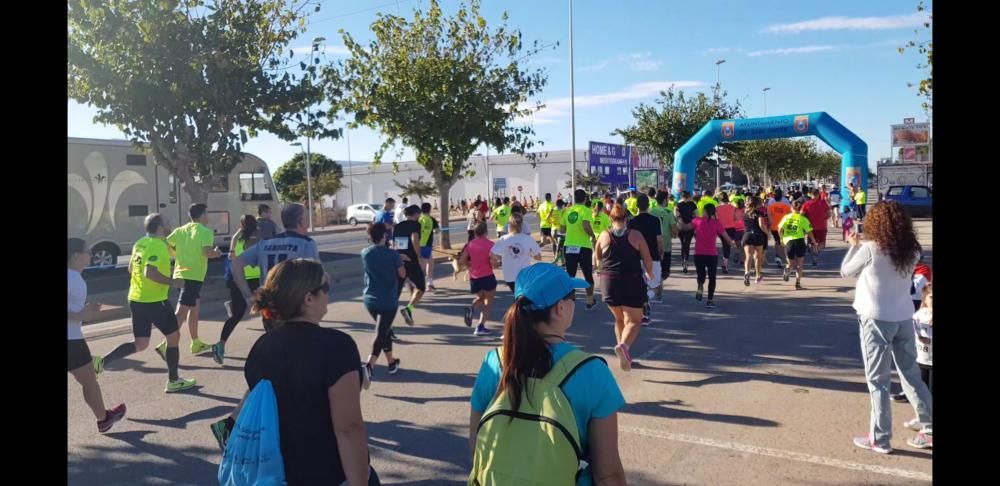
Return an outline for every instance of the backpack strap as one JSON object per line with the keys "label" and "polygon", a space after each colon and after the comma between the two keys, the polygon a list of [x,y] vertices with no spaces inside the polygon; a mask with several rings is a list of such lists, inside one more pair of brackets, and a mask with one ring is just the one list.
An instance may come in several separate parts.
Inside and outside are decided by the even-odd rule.
{"label": "backpack strap", "polygon": [[598,360],[605,361],[601,357],[590,354],[578,349],[573,349],[555,363],[550,372],[542,379],[561,388],[576,371],[588,362],[592,360]]}

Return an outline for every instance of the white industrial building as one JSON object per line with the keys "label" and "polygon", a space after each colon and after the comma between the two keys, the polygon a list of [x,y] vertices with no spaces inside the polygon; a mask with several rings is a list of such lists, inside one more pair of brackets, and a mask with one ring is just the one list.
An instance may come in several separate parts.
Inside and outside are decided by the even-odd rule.
{"label": "white industrial building", "polygon": [[[454,201],[474,199],[478,196],[516,196],[520,199],[531,196],[537,199],[550,191],[554,197],[560,192],[567,196],[571,191],[564,186],[570,179],[570,150],[539,152],[534,168],[525,156],[517,155],[489,155],[489,181],[487,177],[487,156],[476,156],[470,159],[475,176],[457,181],[450,190],[450,199]],[[352,204],[365,203],[381,203],[388,196],[398,200],[400,191],[394,180],[404,184],[409,180],[423,176],[425,181],[433,181],[431,174],[414,161],[398,163],[399,172],[393,173],[392,162],[385,162],[376,168],[369,164],[361,165],[356,161],[350,168],[345,167],[345,180],[343,189],[333,198],[327,196],[324,206],[343,208]],[[576,169],[584,174],[588,166],[586,150],[576,150]],[[435,196],[427,201],[436,204],[440,199]],[[488,191],[491,180],[494,191]]]}

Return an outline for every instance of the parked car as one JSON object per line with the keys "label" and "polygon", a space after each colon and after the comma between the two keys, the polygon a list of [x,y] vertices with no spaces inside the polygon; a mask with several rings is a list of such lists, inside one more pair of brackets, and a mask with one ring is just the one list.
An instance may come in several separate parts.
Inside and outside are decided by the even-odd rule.
{"label": "parked car", "polygon": [[370,223],[374,220],[376,213],[382,209],[383,205],[375,203],[363,203],[349,206],[347,209],[347,216],[348,222],[352,225],[356,225],[359,223]]}
{"label": "parked car", "polygon": [[890,186],[884,197],[885,200],[895,200],[901,204],[911,217],[929,217],[932,213],[932,190],[928,186],[916,185],[900,185],[896,186]]}

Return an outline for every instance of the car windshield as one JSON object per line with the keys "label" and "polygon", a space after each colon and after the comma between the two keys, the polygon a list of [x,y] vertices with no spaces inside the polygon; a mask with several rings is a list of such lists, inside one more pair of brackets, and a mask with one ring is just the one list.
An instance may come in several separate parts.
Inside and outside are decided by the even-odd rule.
{"label": "car windshield", "polygon": [[377,211],[381,210],[383,207],[383,205],[381,204],[370,204],[369,206],[373,209]]}

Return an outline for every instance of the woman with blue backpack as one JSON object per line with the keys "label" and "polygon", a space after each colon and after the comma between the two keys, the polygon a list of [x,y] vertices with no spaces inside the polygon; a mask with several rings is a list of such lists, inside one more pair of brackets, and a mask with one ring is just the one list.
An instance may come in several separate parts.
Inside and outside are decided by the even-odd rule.
{"label": "woman with blue backpack", "polygon": [[472,393],[470,423],[470,447],[473,453],[473,467],[468,484],[483,486],[499,484],[593,485],[625,485],[626,480],[618,449],[617,412],[626,404],[612,373],[602,358],[588,354],[567,343],[565,335],[573,321],[577,289],[587,289],[587,281],[571,277],[560,267],[547,263],[537,263],[522,270],[516,278],[515,301],[505,314],[503,345],[488,352],[479,371]]}
{"label": "woman with blue backpack", "polygon": [[[267,274],[266,284],[255,293],[254,306],[264,317],[279,323],[272,331],[261,336],[248,354],[244,374],[250,391],[236,411],[235,428],[229,436],[218,478],[222,484],[365,485],[378,477],[370,472],[366,427],[361,413],[360,398],[362,380],[359,351],[352,338],[339,330],[321,327],[319,323],[327,311],[330,284],[320,262],[298,258],[281,262]],[[276,417],[278,426],[275,435],[273,425]]]}

